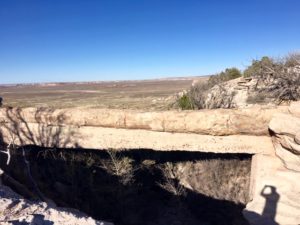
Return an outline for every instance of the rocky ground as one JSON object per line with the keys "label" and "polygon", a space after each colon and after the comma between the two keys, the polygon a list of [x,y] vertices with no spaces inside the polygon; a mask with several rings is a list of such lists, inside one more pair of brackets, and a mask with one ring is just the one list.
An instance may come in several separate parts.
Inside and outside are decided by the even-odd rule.
{"label": "rocky ground", "polygon": [[76,210],[62,208],[51,206],[44,202],[35,202],[24,199],[23,197],[17,194],[7,187],[0,184],[0,224],[3,225],[62,225],[60,224],[69,225],[79,225],[83,224],[88,225],[113,225],[111,223],[100,221],[95,220],[80,212]]}

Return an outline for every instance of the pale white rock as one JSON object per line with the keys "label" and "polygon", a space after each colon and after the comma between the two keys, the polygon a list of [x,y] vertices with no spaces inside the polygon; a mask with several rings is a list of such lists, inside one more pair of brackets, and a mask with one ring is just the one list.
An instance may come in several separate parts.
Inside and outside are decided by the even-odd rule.
{"label": "pale white rock", "polygon": [[289,112],[295,116],[300,117],[300,101],[295,101],[297,102],[291,102],[289,109]]}
{"label": "pale white rock", "polygon": [[203,152],[226,153],[242,153],[255,154],[259,153],[270,154],[274,152],[272,141],[270,137],[266,136],[242,135],[218,136],[205,135],[190,133],[181,133],[159,132],[146,130],[128,129],[121,129],[97,127],[85,126],[80,127],[74,126],[46,126],[42,124],[33,123],[21,124],[16,127],[12,126],[0,127],[0,131],[5,142],[9,142],[11,137],[11,133],[15,131],[15,144],[28,145],[35,145],[49,147],[71,148],[104,149],[152,149],[158,151],[192,151]]}
{"label": "pale white rock", "polygon": [[279,134],[287,135],[295,137],[298,132],[299,134],[300,130],[300,118],[286,113],[278,113],[274,115],[269,124],[269,129],[273,131],[274,133]]}
{"label": "pale white rock", "polygon": [[277,143],[278,141],[281,145],[283,147],[289,151],[290,151],[295,154],[298,155],[300,155],[300,145],[295,142],[295,138],[289,137],[291,136],[281,135],[276,135],[277,139]]}
{"label": "pale white rock", "polygon": [[296,143],[300,145],[300,132],[298,132],[295,136],[294,140],[295,140]]}
{"label": "pale white rock", "polygon": [[206,97],[205,102],[205,108],[211,109],[214,108],[238,108],[245,107],[248,105],[247,100],[249,93],[251,89],[255,84],[255,80],[253,79],[247,81],[242,77],[235,79],[216,85],[209,90]]}
{"label": "pale white rock", "polygon": [[279,142],[280,141],[274,141],[274,145],[276,154],[282,161],[285,167],[291,170],[300,172],[300,155],[295,154],[289,149],[283,148]]}
{"label": "pale white rock", "polygon": [[157,131],[162,131],[182,133],[193,133],[215,135],[233,135],[238,134],[261,135],[268,135],[268,124],[275,113],[280,112],[288,112],[288,107],[282,106],[278,107],[258,106],[240,109],[220,109],[192,111],[175,111],[147,112],[131,110],[86,109],[75,108],[67,109],[54,109],[44,108],[40,109],[32,108],[16,109],[0,108],[0,122],[4,124],[34,123],[43,124],[50,126],[87,126],[132,129],[139,129]]}
{"label": "pale white rock", "polygon": [[14,192],[9,188],[5,186],[0,185],[0,218],[1,224],[6,225],[11,225],[19,223],[41,225],[49,224],[58,225],[114,225],[108,222],[100,221],[95,220],[83,213],[73,209],[62,208],[56,207],[52,207],[42,202],[35,202],[27,200],[23,198],[19,195]]}
{"label": "pale white rock", "polygon": [[272,132],[274,136],[273,139],[276,155],[281,159],[286,168],[296,171],[300,172],[300,147],[299,143],[300,125],[300,117],[296,116],[295,110],[299,108],[294,106],[299,104],[293,103],[289,109],[289,113],[279,113],[275,115],[270,121],[269,128]]}

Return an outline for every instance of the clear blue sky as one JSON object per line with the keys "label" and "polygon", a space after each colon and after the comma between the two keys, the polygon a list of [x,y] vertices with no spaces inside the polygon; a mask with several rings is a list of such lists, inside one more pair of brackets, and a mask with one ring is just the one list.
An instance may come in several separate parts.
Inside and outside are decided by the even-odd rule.
{"label": "clear blue sky", "polygon": [[203,75],[217,72],[227,67],[236,66],[241,68],[250,63],[251,59],[266,55],[281,56],[286,53],[300,49],[300,0],[294,0],[206,0],[80,0],[0,0],[0,83],[31,82],[72,81],[138,79],[175,76]]}

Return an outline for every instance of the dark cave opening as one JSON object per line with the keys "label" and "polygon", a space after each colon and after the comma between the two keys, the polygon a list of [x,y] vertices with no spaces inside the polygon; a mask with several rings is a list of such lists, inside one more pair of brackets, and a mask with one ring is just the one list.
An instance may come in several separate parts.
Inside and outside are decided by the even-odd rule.
{"label": "dark cave opening", "polygon": [[[241,213],[248,201],[251,161],[251,154],[219,154],[181,151],[156,151],[148,149],[116,150],[62,149],[52,149],[33,146],[25,146],[24,151],[30,166],[30,172],[40,192],[47,198],[52,200],[59,206],[64,207],[75,208],[86,213],[94,218],[112,222],[117,225],[163,225],[167,224],[190,225],[208,224],[215,225],[239,225],[248,224]],[[4,171],[34,192],[33,184],[29,178],[21,147],[12,151],[12,158],[10,163],[7,167],[5,157],[0,157],[0,166]],[[14,189],[14,187],[5,180],[3,182]]]}

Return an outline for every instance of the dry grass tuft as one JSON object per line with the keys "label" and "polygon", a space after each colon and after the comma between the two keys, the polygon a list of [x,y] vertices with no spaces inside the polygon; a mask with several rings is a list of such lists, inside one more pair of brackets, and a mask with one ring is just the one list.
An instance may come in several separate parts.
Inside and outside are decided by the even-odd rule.
{"label": "dry grass tuft", "polygon": [[107,173],[118,177],[119,181],[123,184],[126,185],[131,183],[134,182],[134,173],[137,169],[133,167],[133,161],[131,158],[127,157],[123,157],[119,155],[117,151],[113,150],[107,150],[110,160],[102,160],[101,162],[101,166],[99,166],[107,172]]}

